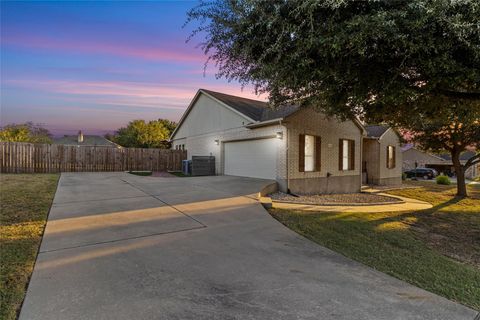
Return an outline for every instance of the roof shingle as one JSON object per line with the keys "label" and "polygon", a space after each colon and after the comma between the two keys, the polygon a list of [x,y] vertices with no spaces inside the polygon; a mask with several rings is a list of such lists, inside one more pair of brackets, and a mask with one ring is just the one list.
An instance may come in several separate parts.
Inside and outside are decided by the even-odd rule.
{"label": "roof shingle", "polygon": [[286,117],[299,109],[299,107],[294,105],[287,105],[276,108],[270,107],[267,102],[244,98],[213,91],[201,89],[204,92],[219,100],[239,112],[255,121],[266,121]]}
{"label": "roof shingle", "polygon": [[365,128],[367,132],[367,136],[373,138],[380,138],[389,128],[388,126],[378,125],[368,125],[370,126],[365,126]]}

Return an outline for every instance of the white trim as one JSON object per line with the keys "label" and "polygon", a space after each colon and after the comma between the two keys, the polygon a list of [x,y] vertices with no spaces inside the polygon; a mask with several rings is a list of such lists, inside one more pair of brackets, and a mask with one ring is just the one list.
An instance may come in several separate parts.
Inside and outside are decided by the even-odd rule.
{"label": "white trim", "polygon": [[267,126],[277,124],[275,123],[281,124],[281,121],[285,118],[275,118],[275,119],[258,122],[245,125],[246,128],[254,128],[263,126]]}

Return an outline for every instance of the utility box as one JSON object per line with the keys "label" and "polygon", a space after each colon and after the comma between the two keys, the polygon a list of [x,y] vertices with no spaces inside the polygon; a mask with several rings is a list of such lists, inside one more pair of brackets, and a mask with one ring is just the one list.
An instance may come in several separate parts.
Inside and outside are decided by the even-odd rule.
{"label": "utility box", "polygon": [[191,175],[191,165],[192,161],[190,160],[182,160],[182,173],[185,175]]}
{"label": "utility box", "polygon": [[213,156],[192,156],[191,165],[191,172],[192,176],[202,176],[215,175],[215,157]]}

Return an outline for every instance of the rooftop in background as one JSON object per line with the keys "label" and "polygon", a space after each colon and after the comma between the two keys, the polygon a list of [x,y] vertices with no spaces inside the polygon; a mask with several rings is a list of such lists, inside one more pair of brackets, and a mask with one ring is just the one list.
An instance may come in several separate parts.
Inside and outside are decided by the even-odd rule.
{"label": "rooftop in background", "polygon": [[120,146],[113,142],[101,136],[95,135],[83,135],[83,141],[81,142],[78,141],[78,135],[69,135],[59,138],[55,138],[53,143],[56,144],[80,146],[94,146],[113,147],[117,148]]}
{"label": "rooftop in background", "polygon": [[[460,160],[462,161],[466,161],[476,155],[476,152],[474,151],[465,151],[460,154]],[[443,153],[438,155],[442,158],[445,160],[451,161],[451,154],[447,153]]]}
{"label": "rooftop in background", "polygon": [[285,117],[296,111],[300,107],[293,105],[288,105],[279,107],[274,109],[269,106],[267,102],[245,98],[222,93],[203,89],[200,90],[224,103],[239,112],[256,121],[266,121]]}
{"label": "rooftop in background", "polygon": [[365,128],[367,132],[367,136],[371,138],[380,138],[389,128],[388,126],[378,125],[368,125],[370,126],[365,126]]}

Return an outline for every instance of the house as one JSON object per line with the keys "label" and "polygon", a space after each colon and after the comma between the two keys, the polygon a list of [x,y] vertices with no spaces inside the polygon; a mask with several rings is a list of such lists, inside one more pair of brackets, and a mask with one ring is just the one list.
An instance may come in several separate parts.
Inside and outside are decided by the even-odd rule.
{"label": "house", "polygon": [[383,125],[371,125],[365,127],[367,134],[363,141],[362,157],[363,165],[363,183],[367,184],[382,185],[400,185],[402,182],[401,178],[402,172],[402,154],[400,151],[400,137],[394,129]]}
{"label": "house", "polygon": [[95,135],[84,135],[82,131],[79,131],[77,135],[66,135],[60,138],[54,139],[53,144],[58,144],[72,146],[88,146],[107,147],[122,148],[119,145],[101,136]]}
{"label": "house", "polygon": [[[402,148],[403,158],[403,171],[407,171],[419,167],[433,168],[439,172],[448,175],[455,175],[455,170],[449,153],[443,153],[436,155],[415,148],[413,144],[408,144]],[[469,167],[464,174],[467,179],[473,179],[480,176],[480,164]],[[475,151],[465,151],[460,156],[460,161],[463,166],[469,159],[475,155]]]}
{"label": "house", "polygon": [[[215,156],[216,174],[239,176],[276,180],[281,191],[302,194],[325,193],[352,193],[361,191],[362,155],[362,145],[367,132],[361,123],[356,120],[340,121],[330,118],[315,110],[288,105],[271,110],[266,102],[248,99],[207,90],[200,89],[192,100],[171,137],[172,148],[187,150],[187,157],[198,156]],[[387,145],[391,138],[388,133],[384,138]],[[391,176],[382,173],[385,181]],[[395,165],[402,160],[396,160]]]}

